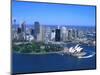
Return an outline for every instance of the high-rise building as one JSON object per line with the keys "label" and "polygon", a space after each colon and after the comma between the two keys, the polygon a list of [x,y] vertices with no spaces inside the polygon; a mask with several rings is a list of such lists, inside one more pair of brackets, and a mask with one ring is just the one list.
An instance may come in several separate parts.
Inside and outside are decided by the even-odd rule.
{"label": "high-rise building", "polygon": [[55,31],[53,29],[51,32],[51,36],[49,37],[51,37],[51,41],[55,41]]}
{"label": "high-rise building", "polygon": [[17,34],[21,33],[21,28],[19,26],[17,29]]}
{"label": "high-rise building", "polygon": [[84,36],[84,32],[81,30],[79,30],[78,33],[78,37],[81,38]]}
{"label": "high-rise building", "polygon": [[45,42],[47,42],[51,40],[52,32],[51,28],[46,26],[45,31]]}
{"label": "high-rise building", "polygon": [[34,22],[34,37],[36,40],[37,41],[44,41],[45,37],[45,27],[44,26],[39,24],[39,22]]}
{"label": "high-rise building", "polygon": [[26,25],[25,20],[21,25],[21,34],[23,35],[21,35],[23,40],[26,40]]}
{"label": "high-rise building", "polygon": [[34,35],[34,29],[30,29],[31,36],[32,35]]}
{"label": "high-rise building", "polygon": [[74,30],[70,29],[68,31],[68,39],[70,42],[73,38],[73,31]]}
{"label": "high-rise building", "polygon": [[24,21],[21,25],[21,28],[22,32],[26,32],[26,23]]}
{"label": "high-rise building", "polygon": [[41,25],[41,32],[40,32],[42,39],[41,37],[41,41],[45,41],[46,35],[46,30],[45,26]]}
{"label": "high-rise building", "polygon": [[55,41],[61,41],[61,32],[59,28],[60,27],[58,27],[55,32]]}
{"label": "high-rise building", "polygon": [[15,18],[12,22],[12,27],[11,25],[12,29],[11,27],[12,37],[11,35],[13,41],[14,40],[15,40],[17,35],[16,30],[17,32],[16,24],[16,20]]}
{"label": "high-rise building", "polygon": [[78,37],[78,30],[74,29],[73,30],[73,39],[79,38]]}
{"label": "high-rise building", "polygon": [[74,29],[69,29],[68,32],[68,40],[71,40],[69,41],[74,40],[78,38],[78,30]]}
{"label": "high-rise building", "polygon": [[67,41],[68,35],[68,33],[66,27],[62,27],[61,30],[61,40],[63,41]]}
{"label": "high-rise building", "polygon": [[39,22],[34,22],[34,37],[37,41],[38,35],[40,32],[40,26]]}

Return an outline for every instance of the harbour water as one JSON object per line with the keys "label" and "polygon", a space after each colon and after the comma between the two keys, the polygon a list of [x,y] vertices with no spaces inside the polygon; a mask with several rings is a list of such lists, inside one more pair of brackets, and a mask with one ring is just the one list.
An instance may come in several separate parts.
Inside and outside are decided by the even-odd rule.
{"label": "harbour water", "polygon": [[[43,72],[62,71],[68,71],[79,70],[83,70],[96,69],[96,51],[95,52],[96,48],[94,46],[90,46],[84,45],[82,46],[87,53],[88,51],[88,55],[93,55],[92,57],[82,58],[79,59],[75,57],[67,55],[68,54],[61,55],[56,53],[46,54],[37,54],[39,55],[35,54],[29,54],[13,53],[12,55],[13,59],[12,57],[13,61],[12,59],[12,72],[15,73],[26,73],[33,72],[31,73]],[[94,55],[90,53],[93,52],[95,53]]]}

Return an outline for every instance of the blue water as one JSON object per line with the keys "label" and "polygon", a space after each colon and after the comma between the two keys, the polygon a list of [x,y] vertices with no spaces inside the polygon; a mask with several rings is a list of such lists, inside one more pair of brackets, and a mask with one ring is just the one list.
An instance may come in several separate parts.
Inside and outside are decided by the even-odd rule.
{"label": "blue water", "polygon": [[[39,72],[43,72],[58,71],[67,71],[78,70],[82,70],[95,69],[96,67],[96,55],[92,56],[94,57],[83,59],[79,59],[75,57],[67,55],[63,55],[63,56],[59,54],[54,53],[52,54],[43,54],[45,55],[41,54],[42,55],[23,54],[13,53],[12,67],[13,73],[23,73],[32,72],[34,73]],[[90,52],[95,52],[95,47],[91,46],[81,46],[83,47],[85,51]]]}

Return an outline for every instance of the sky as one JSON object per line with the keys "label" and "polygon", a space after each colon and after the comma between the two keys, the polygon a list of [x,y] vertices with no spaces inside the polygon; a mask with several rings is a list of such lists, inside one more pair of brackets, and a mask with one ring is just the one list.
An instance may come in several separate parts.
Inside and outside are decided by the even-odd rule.
{"label": "sky", "polygon": [[41,23],[39,24],[55,25],[74,25],[78,26],[76,25],[83,26],[95,26],[95,25],[96,7],[94,6],[87,6],[75,5],[61,4],[57,4],[43,3],[27,2],[19,2],[13,1],[12,4],[12,20],[15,19],[16,19],[17,24],[18,23],[22,23],[20,22],[26,21],[27,24],[34,24],[35,21],[39,21]]}

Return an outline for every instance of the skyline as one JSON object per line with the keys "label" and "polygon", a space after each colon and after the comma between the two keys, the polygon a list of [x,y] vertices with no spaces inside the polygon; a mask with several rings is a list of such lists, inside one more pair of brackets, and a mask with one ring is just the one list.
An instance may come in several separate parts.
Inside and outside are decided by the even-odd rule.
{"label": "skyline", "polygon": [[22,21],[26,21],[26,23],[31,24],[35,23],[34,22],[34,21],[38,21],[41,23],[39,24],[55,25],[72,25],[87,26],[87,25],[90,26],[95,26],[96,9],[96,7],[94,6],[83,6],[77,5],[61,4],[55,4],[43,3],[27,2],[19,2],[13,1],[12,4],[12,19],[16,19],[17,23],[24,22]]}

